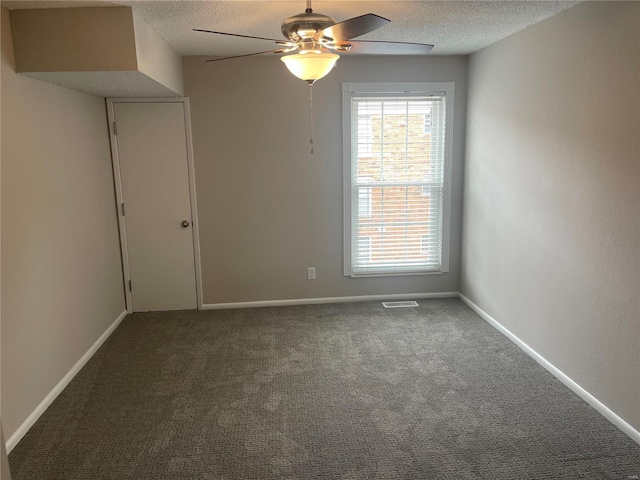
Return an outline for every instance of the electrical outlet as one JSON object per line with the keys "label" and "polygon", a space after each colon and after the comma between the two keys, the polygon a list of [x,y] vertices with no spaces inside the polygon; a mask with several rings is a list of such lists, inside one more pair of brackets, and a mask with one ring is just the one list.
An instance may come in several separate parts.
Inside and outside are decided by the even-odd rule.
{"label": "electrical outlet", "polygon": [[315,267],[309,267],[307,270],[308,276],[308,280],[315,280],[316,278],[316,271]]}

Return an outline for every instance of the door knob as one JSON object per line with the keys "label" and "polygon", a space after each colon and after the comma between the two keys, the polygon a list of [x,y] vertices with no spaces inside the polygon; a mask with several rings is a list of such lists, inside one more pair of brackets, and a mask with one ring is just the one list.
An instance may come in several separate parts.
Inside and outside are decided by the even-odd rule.
{"label": "door knob", "polygon": [[189,222],[187,220],[183,220],[181,223],[181,225],[184,229],[185,228],[189,227]]}

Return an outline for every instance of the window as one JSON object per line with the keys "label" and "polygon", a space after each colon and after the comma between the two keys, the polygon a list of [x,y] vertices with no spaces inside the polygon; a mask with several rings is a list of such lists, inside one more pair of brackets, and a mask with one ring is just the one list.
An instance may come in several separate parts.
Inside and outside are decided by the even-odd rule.
{"label": "window", "polygon": [[425,234],[424,233],[421,237],[420,247],[421,251],[421,253],[426,254],[428,254],[429,248],[429,243],[428,245],[429,240],[429,236]]}
{"label": "window", "polygon": [[366,237],[358,237],[357,241],[359,245],[358,251],[359,255],[361,255],[363,260],[370,261],[372,252],[372,244],[371,237]]}
{"label": "window", "polygon": [[345,263],[344,272],[346,276],[389,275],[440,273],[448,271],[449,185],[451,158],[451,138],[454,83],[441,83],[379,84],[375,83],[343,83],[345,210]]}
{"label": "window", "polygon": [[[360,218],[370,217],[372,213],[372,195],[371,188],[366,186],[360,186],[358,190],[358,214]],[[364,183],[370,181],[370,179],[365,177],[360,179],[361,183]]]}
{"label": "window", "polygon": [[424,133],[427,134],[431,133],[432,119],[432,113],[430,109],[428,110],[430,111],[425,112],[424,117]]}
{"label": "window", "polygon": [[358,127],[358,137],[360,140],[358,144],[358,156],[366,156],[371,155],[373,151],[372,144],[373,135],[372,134],[372,128],[371,117],[368,115],[364,114],[360,116],[359,115],[357,129]]}

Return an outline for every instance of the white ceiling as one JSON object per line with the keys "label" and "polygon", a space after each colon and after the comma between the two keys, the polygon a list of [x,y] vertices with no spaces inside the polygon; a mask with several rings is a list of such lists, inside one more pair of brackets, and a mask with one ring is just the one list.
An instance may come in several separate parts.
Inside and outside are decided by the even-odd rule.
{"label": "white ceiling", "polygon": [[[578,3],[578,1],[455,1],[405,0],[342,1],[315,0],[312,5],[315,11],[331,16],[340,21],[366,13],[374,13],[391,20],[391,24],[359,38],[365,40],[385,40],[435,44],[432,55],[452,55],[472,53]],[[193,28],[208,29],[277,39],[283,38],[279,28],[283,19],[304,11],[306,4],[305,0],[208,0],[155,1],[139,0],[109,1],[41,1],[37,0],[3,1],[2,5],[10,9],[66,7],[115,6],[131,6],[143,18],[181,55],[231,56],[272,49],[273,44],[265,41],[193,32]]]}

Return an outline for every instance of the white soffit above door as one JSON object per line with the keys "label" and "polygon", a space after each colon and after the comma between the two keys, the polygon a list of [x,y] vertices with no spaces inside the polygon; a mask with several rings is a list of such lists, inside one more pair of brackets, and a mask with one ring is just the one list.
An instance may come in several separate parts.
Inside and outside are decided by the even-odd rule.
{"label": "white soffit above door", "polygon": [[114,71],[86,72],[32,72],[23,74],[32,78],[101,97],[126,97],[130,98],[141,97],[176,97],[181,95],[140,71]]}
{"label": "white soffit above door", "polygon": [[[464,55],[472,53],[527,27],[552,16],[580,2],[577,1],[430,1],[426,0],[406,1],[331,1],[317,0],[313,2],[314,10],[331,16],[340,21],[366,13],[374,13],[390,19],[391,24],[359,38],[366,40],[402,41],[435,44],[432,55]],[[96,6],[131,6],[180,55],[196,55],[219,56],[236,55],[269,49],[272,44],[264,41],[193,32],[193,27],[271,38],[281,38],[280,25],[283,19],[303,11],[306,5],[304,0],[269,1],[265,0],[215,1],[186,0],[180,1],[23,1],[2,1],[2,5],[10,9],[87,7]]]}

